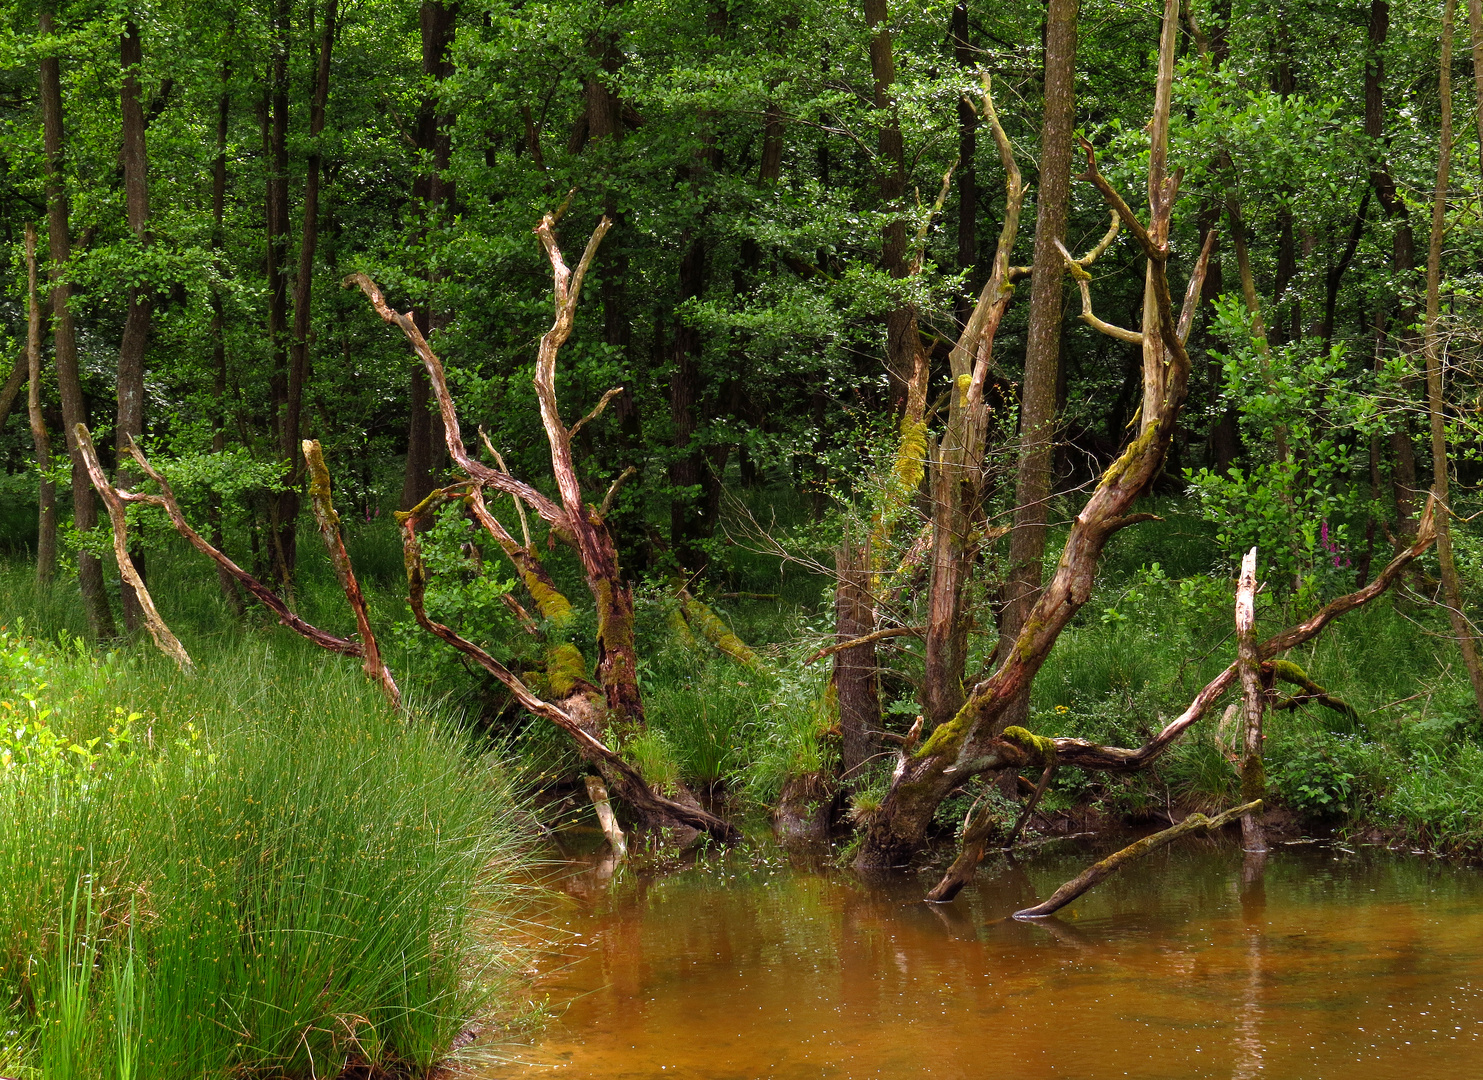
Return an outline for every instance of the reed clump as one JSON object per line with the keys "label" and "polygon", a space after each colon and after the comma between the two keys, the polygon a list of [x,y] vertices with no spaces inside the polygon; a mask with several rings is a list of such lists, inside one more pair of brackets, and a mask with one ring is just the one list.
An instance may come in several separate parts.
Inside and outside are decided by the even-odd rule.
{"label": "reed clump", "polygon": [[0,634],[0,865],[0,1074],[57,1080],[156,1080],[230,1076],[333,1077],[357,1068],[378,1075],[421,1075],[447,1055],[459,1032],[514,983],[501,912],[510,910],[525,855],[517,804],[497,769],[468,754],[462,740],[431,717],[393,713],[354,668],[269,637],[236,637],[201,658],[201,674],[186,677],[143,653],[99,654],[71,640],[35,641],[13,626]]}

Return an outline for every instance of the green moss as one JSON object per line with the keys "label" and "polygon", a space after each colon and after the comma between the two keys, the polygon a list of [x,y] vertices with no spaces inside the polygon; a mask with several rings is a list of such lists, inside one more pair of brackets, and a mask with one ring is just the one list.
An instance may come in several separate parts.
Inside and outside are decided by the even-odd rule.
{"label": "green moss", "polygon": [[562,643],[552,646],[546,653],[546,683],[553,696],[563,698],[570,694],[578,682],[585,682],[587,678],[587,670],[585,660],[579,650],[571,643]]}
{"label": "green moss", "polygon": [[1001,734],[999,738],[1016,746],[1026,753],[1032,763],[1043,767],[1056,759],[1056,750],[1054,739],[1037,735],[1020,726],[1009,726]]}
{"label": "green moss", "polygon": [[1265,798],[1267,788],[1267,781],[1262,757],[1257,754],[1250,754],[1244,760],[1242,770],[1242,782],[1241,786],[1243,803]]}
{"label": "green moss", "polygon": [[1311,680],[1305,671],[1298,665],[1291,661],[1283,659],[1275,659],[1270,662],[1273,673],[1277,678],[1290,683],[1302,686],[1311,682]]}
{"label": "green moss", "polygon": [[522,579],[542,616],[558,628],[564,628],[570,624],[574,616],[573,608],[569,600],[533,570],[522,569]]}
{"label": "green moss", "polygon": [[973,725],[976,716],[971,698],[951,720],[945,722],[937,727],[915,755],[918,759],[938,754],[955,756]]}

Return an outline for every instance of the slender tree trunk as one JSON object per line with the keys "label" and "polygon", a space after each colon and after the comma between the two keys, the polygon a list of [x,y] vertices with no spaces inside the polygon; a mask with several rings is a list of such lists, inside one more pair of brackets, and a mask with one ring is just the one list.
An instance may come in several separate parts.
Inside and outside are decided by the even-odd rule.
{"label": "slender tree trunk", "polygon": [[[977,237],[978,189],[975,162],[977,147],[978,114],[973,105],[961,96],[957,104],[959,145],[956,178],[959,202],[957,224],[957,258],[959,270],[968,272],[955,312],[959,328],[968,321],[977,291]],[[971,70],[977,66],[969,37],[968,0],[960,0],[953,9],[951,31],[955,61],[960,68]]]}
{"label": "slender tree trunk", "polygon": [[[419,238],[424,245],[454,198],[453,183],[444,177],[451,160],[451,117],[441,110],[437,87],[454,71],[449,55],[456,28],[459,4],[423,0],[420,17],[423,73],[435,89],[421,101],[416,131],[416,143],[424,158],[424,169],[414,183],[413,196],[422,202],[424,223]],[[433,403],[427,374],[418,363],[410,375],[410,408],[407,450],[401,506],[406,511],[421,501],[434,487],[434,477],[443,457],[443,423]],[[430,337],[442,322],[434,317],[432,292],[435,276],[430,265],[427,272],[429,298],[414,309],[414,318],[424,337]]]}
{"label": "slender tree trunk", "polygon": [[[227,176],[227,138],[229,129],[231,98],[229,88],[229,69],[224,61],[217,109],[216,156],[213,167],[212,200],[213,226],[212,243],[218,267],[225,266],[224,212]],[[220,289],[213,289],[211,297],[211,322],[214,413],[212,419],[213,427],[212,450],[220,455],[225,449],[228,374],[224,332],[223,298]],[[244,614],[245,604],[236,580],[224,567],[217,565],[218,580],[224,598],[237,617]],[[218,550],[224,550],[222,506],[219,495],[212,493],[208,509],[208,519],[212,545]]]}
{"label": "slender tree trunk", "polygon": [[27,222],[25,226],[25,251],[28,283],[27,300],[28,322],[26,356],[28,386],[27,409],[37,468],[41,475],[38,488],[39,517],[36,556],[37,579],[45,586],[53,579],[57,566],[57,529],[55,487],[48,474],[52,466],[51,440],[43,415],[40,390],[42,381],[42,330],[43,316],[39,294],[36,252],[37,248],[37,234],[34,224]]}
{"label": "slender tree trunk", "polygon": [[[893,93],[895,78],[894,52],[889,22],[889,0],[864,0],[864,18],[872,33],[869,52],[873,81],[873,105],[879,117],[878,146],[879,195],[885,212],[905,213],[906,176],[903,137]],[[899,414],[904,407],[920,347],[915,307],[904,303],[886,314],[886,367],[889,378],[892,411]],[[895,279],[905,279],[909,274],[906,218],[896,216],[882,231],[882,267]]]}
{"label": "slender tree trunk", "polygon": [[[91,530],[98,522],[93,490],[75,433],[77,423],[86,423],[86,405],[81,387],[75,329],[71,309],[72,288],[66,277],[70,255],[69,211],[62,167],[65,138],[59,58],[53,53],[44,52],[39,64],[48,211],[48,234],[54,350],[67,446],[72,470],[71,483],[74,525],[81,531]],[[102,564],[97,557],[84,551],[79,553],[79,583],[90,633],[99,640],[113,637],[114,624],[105,588]],[[39,12],[39,27],[42,37],[54,34],[54,14],[48,5]]]}
{"label": "slender tree trunk", "polygon": [[[1010,578],[1006,583],[999,632],[1002,643],[1018,639],[1040,590],[1053,457],[1054,415],[1058,377],[1063,297],[1063,260],[1055,243],[1063,241],[1069,209],[1075,105],[1075,70],[1079,0],[1047,0],[1044,65],[1044,100],[1032,284],[1023,381],[1020,396],[1020,444],[1016,480],[1014,526],[1010,536]],[[1004,723],[1019,724],[1028,713],[1028,693],[1010,706]],[[1002,663],[1008,650],[1000,649]]]}
{"label": "slender tree trunk", "polygon": [[[859,780],[862,768],[875,752],[876,738],[871,732],[880,729],[880,710],[876,648],[873,642],[842,650],[835,655],[833,677],[837,698],[842,747],[841,762],[844,780]],[[864,552],[857,543],[846,540],[837,551],[835,616],[837,641],[848,641],[871,633],[875,628],[875,602],[870,590],[871,576]]]}
{"label": "slender tree trunk", "polygon": [[322,160],[318,140],[324,128],[329,86],[331,52],[336,28],[337,0],[326,0],[313,95],[310,106],[310,128],[311,149],[306,160],[300,248],[293,292],[293,325],[289,353],[286,402],[280,434],[279,455],[292,463],[293,497],[292,516],[285,515],[285,520],[296,520],[298,509],[297,483],[304,471],[301,431],[304,390],[309,375],[309,340],[312,323],[312,291],[315,259],[319,230],[319,197]]}
{"label": "slender tree trunk", "polygon": [[[1404,296],[1410,291],[1403,286],[1415,267],[1414,237],[1409,210],[1389,169],[1388,156],[1382,147],[1384,136],[1384,87],[1385,73],[1383,51],[1388,37],[1390,4],[1385,0],[1372,0],[1368,30],[1369,56],[1365,73],[1365,134],[1376,148],[1369,175],[1370,185],[1393,226],[1392,269]],[[1397,515],[1397,545],[1404,548],[1415,531],[1417,480],[1414,446],[1410,429],[1410,409],[1397,409],[1389,440],[1393,459],[1392,489]],[[1400,349],[1404,354],[1414,354],[1418,345],[1408,328],[1415,322],[1415,307],[1407,303],[1393,320],[1387,320],[1384,310],[1377,314],[1378,326],[1388,323],[1401,327]],[[1383,346],[1376,355],[1383,358]]]}
{"label": "slender tree trunk", "polygon": [[[142,58],[142,44],[138,25],[131,19],[127,21],[119,43],[123,74],[121,94],[122,155],[127,223],[137,243],[148,246],[149,197],[148,193],[146,125],[139,81]],[[128,445],[143,436],[145,357],[154,305],[149,291],[136,286],[128,288],[128,308],[120,348],[117,375],[117,409],[116,444],[120,485],[132,488],[138,477],[124,463],[128,461]],[[132,586],[125,579],[121,586],[121,606],[126,629],[133,633],[145,625],[143,608]],[[139,577],[147,583],[144,553],[137,545],[129,551]]]}
{"label": "slender tree trunk", "polygon": [[299,498],[296,490],[298,449],[285,438],[291,417],[297,417],[299,404],[290,400],[287,252],[289,227],[287,134],[289,105],[288,67],[292,5],[290,0],[276,0],[268,93],[269,101],[266,198],[267,270],[269,293],[268,327],[272,359],[270,386],[273,414],[273,435],[283,468],[286,489],[271,500],[270,528],[274,579],[286,597],[290,592],[296,560],[296,529]]}
{"label": "slender tree trunk", "polygon": [[1437,546],[1445,598],[1452,630],[1458,642],[1479,710],[1483,714],[1483,665],[1466,615],[1458,572],[1450,540],[1449,463],[1446,447],[1442,328],[1440,322],[1440,291],[1442,250],[1453,138],[1450,73],[1456,0],[1447,0],[1444,6],[1439,83],[1440,108],[1439,157],[1433,201],[1427,265],[1424,338],[1433,474],[1433,490],[1442,507],[1437,526]]}
{"label": "slender tree trunk", "polygon": [[[682,567],[697,571],[705,562],[698,545],[704,534],[704,496],[708,470],[704,453],[693,444],[698,426],[702,378],[700,362],[700,331],[677,313],[672,341],[670,389],[670,413],[675,457],[668,470],[672,487],[670,536],[672,549]],[[701,297],[705,280],[706,249],[698,225],[681,235],[682,255],[679,268],[679,304]]]}
{"label": "slender tree trunk", "polygon": [[[1266,790],[1263,756],[1262,724],[1266,695],[1262,680],[1260,653],[1255,631],[1256,548],[1252,548],[1243,560],[1236,597],[1235,618],[1243,709],[1242,803],[1248,803],[1264,799]],[[1250,853],[1268,850],[1260,817],[1253,813],[1242,817],[1243,848]]]}

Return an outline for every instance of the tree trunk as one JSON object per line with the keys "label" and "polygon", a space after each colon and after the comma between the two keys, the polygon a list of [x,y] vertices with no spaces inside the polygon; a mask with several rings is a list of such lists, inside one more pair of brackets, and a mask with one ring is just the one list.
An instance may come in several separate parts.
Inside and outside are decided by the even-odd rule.
{"label": "tree trunk", "polygon": [[[146,125],[139,81],[143,53],[138,25],[129,18],[120,39],[120,54],[123,73],[121,96],[122,156],[127,223],[138,245],[148,246],[149,199],[148,195]],[[128,307],[120,348],[117,375],[117,420],[115,437],[120,485],[132,487],[137,477],[125,465],[129,442],[143,437],[145,355],[154,305],[149,290],[133,286],[128,289]],[[125,580],[121,586],[121,607],[127,631],[134,632],[145,626],[143,608],[131,585]],[[142,580],[147,580],[143,551],[136,546],[129,553]]]}
{"label": "tree trunk", "polygon": [[290,591],[296,560],[296,529],[299,501],[297,490],[299,448],[285,439],[291,422],[296,423],[300,404],[291,400],[292,382],[289,371],[288,286],[286,264],[289,226],[287,137],[289,102],[288,69],[292,6],[290,0],[275,0],[268,93],[266,208],[267,268],[269,299],[268,328],[272,358],[270,386],[275,447],[283,467],[286,490],[271,498],[271,547],[274,579],[286,597]]}
{"label": "tree trunk", "polygon": [[306,161],[300,246],[293,292],[293,324],[289,350],[285,408],[280,433],[279,454],[290,463],[293,482],[292,504],[281,502],[284,523],[296,522],[299,505],[297,486],[305,471],[301,432],[304,391],[309,372],[309,340],[312,323],[312,293],[314,265],[319,229],[319,196],[322,158],[318,140],[324,128],[329,86],[331,52],[336,28],[337,0],[326,0],[313,95],[311,100],[309,133],[311,148]]}
{"label": "tree trunk", "polygon": [[[412,195],[423,204],[423,243],[454,199],[453,181],[444,178],[451,159],[451,117],[439,109],[438,88],[454,71],[449,55],[455,34],[459,5],[438,0],[423,0],[420,16],[423,74],[435,89],[420,102],[415,141],[426,165],[415,181]],[[443,457],[443,422],[432,400],[427,374],[418,363],[410,375],[410,414],[401,508],[408,511],[432,491],[436,472]],[[443,321],[434,315],[432,293],[436,275],[427,267],[428,299],[414,309],[414,317],[424,337],[430,337]]]}
{"label": "tree trunk", "polygon": [[[81,531],[91,530],[98,522],[92,486],[75,432],[76,424],[86,423],[86,407],[80,380],[75,328],[71,308],[72,285],[66,280],[70,258],[69,212],[62,166],[65,141],[59,58],[53,53],[45,53],[39,61],[40,95],[43,119],[49,251],[54,350],[67,446],[72,469],[71,482],[74,525]],[[106,591],[101,560],[83,550],[79,555],[79,583],[90,634],[98,640],[113,637],[114,625]],[[43,38],[54,34],[54,15],[49,6],[39,11],[39,29]]]}
{"label": "tree trunk", "polygon": [[[881,717],[878,686],[876,645],[872,642],[839,651],[834,656],[833,679],[837,699],[842,748],[841,762],[844,780],[861,780],[861,769],[874,754]],[[849,641],[872,633],[875,621],[875,603],[870,590],[870,574],[864,551],[858,544],[847,539],[836,553],[836,596],[835,603],[836,637],[838,641]]]}
{"label": "tree trunk", "polygon": [[[694,444],[702,386],[699,330],[677,314],[672,343],[670,389],[670,413],[675,457],[670,466],[671,547],[682,568],[699,571],[706,561],[698,545],[705,532],[703,489],[708,479],[705,454]],[[700,297],[704,288],[706,250],[698,229],[687,229],[681,238],[682,256],[679,268],[679,304]]]}
{"label": "tree trunk", "polygon": [[1479,711],[1483,714],[1483,664],[1465,611],[1460,581],[1450,540],[1449,467],[1446,442],[1443,373],[1443,335],[1440,319],[1440,290],[1442,250],[1453,138],[1450,67],[1452,58],[1455,0],[1447,0],[1444,8],[1439,82],[1440,112],[1439,157],[1433,201],[1427,266],[1424,335],[1434,494],[1442,506],[1437,527],[1437,548],[1446,603],[1453,634],[1457,639]]}
{"label": "tree trunk", "polygon": [[[869,51],[873,82],[873,105],[878,115],[878,183],[882,209],[904,215],[906,182],[904,142],[893,92],[895,77],[893,45],[889,23],[889,0],[864,0],[864,18],[872,34]],[[886,315],[886,367],[889,379],[892,411],[899,414],[904,407],[920,347],[915,307],[903,303]],[[905,217],[895,217],[882,230],[882,266],[893,278],[903,279],[910,275]]]}
{"label": "tree trunk", "polygon": [[[1392,268],[1398,283],[1405,283],[1415,266],[1414,237],[1408,208],[1389,169],[1388,156],[1382,148],[1384,136],[1384,69],[1383,49],[1388,37],[1390,4],[1385,0],[1372,0],[1368,30],[1369,55],[1365,73],[1365,133],[1377,150],[1370,167],[1369,182],[1393,227]],[[1389,438],[1393,459],[1392,488],[1397,514],[1397,544],[1403,548],[1415,529],[1417,484],[1414,446],[1410,430],[1409,408],[1395,410],[1395,427]],[[1382,326],[1387,321],[1402,328],[1400,346],[1403,353],[1414,354],[1416,347],[1414,336],[1408,329],[1415,321],[1415,307],[1407,302],[1394,320],[1386,320],[1384,310],[1376,316]],[[1402,284],[1402,296],[1410,293]]]}
{"label": "tree trunk", "polygon": [[[1260,654],[1255,632],[1256,561],[1257,550],[1254,546],[1243,559],[1236,596],[1235,619],[1244,718],[1243,731],[1242,794],[1244,803],[1265,799],[1266,787],[1263,760],[1262,725],[1266,694],[1262,681]],[[1262,823],[1255,813],[1242,817],[1243,848],[1249,852],[1261,852],[1267,849]]]}
{"label": "tree trunk", "polygon": [[36,258],[37,236],[34,224],[27,222],[25,226],[25,252],[27,268],[27,312],[28,316],[26,362],[28,388],[27,409],[37,468],[41,475],[38,487],[39,518],[36,554],[36,569],[38,581],[44,585],[49,584],[55,575],[57,564],[57,529],[55,487],[48,474],[52,466],[51,439],[43,416],[40,391],[42,380],[42,315]]}
{"label": "tree trunk", "polygon": [[[978,190],[975,161],[977,149],[978,113],[964,96],[957,102],[959,146],[956,179],[959,201],[957,223],[957,258],[959,270],[968,272],[955,312],[959,329],[969,319],[976,290]],[[959,0],[952,12],[951,32],[955,61],[961,69],[971,70],[977,66],[969,38],[968,0]]]}
{"label": "tree trunk", "polygon": [[[1058,376],[1063,296],[1063,261],[1056,242],[1063,242],[1069,206],[1075,102],[1075,70],[1079,0],[1049,0],[1046,10],[1044,69],[1044,104],[1032,283],[1023,380],[1020,397],[1020,444],[1016,479],[1014,527],[1010,535],[1010,577],[1006,583],[999,632],[1002,643],[1017,639],[1039,595],[1053,457],[1054,414]],[[1027,696],[1012,704],[1005,723],[1020,723],[1028,713]]]}
{"label": "tree trunk", "polygon": [[[225,265],[224,213],[227,176],[227,143],[230,115],[229,69],[224,61],[221,77],[221,89],[218,99],[216,139],[216,155],[213,168],[212,203],[213,222],[212,245],[218,268]],[[212,340],[213,399],[214,403],[212,449],[217,455],[224,451],[226,443],[225,435],[228,375],[224,331],[223,299],[221,289],[213,289],[211,297],[212,315],[210,329]],[[245,604],[236,580],[224,567],[217,565],[218,580],[224,599],[237,617],[244,614]],[[212,544],[218,551],[224,548],[221,497],[213,492],[208,507],[208,518]]]}

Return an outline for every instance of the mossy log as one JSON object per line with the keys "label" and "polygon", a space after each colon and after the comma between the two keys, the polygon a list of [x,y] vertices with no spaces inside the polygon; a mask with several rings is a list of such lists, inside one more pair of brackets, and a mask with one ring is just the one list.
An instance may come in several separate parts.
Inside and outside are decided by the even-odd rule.
{"label": "mossy log", "polygon": [[753,669],[761,669],[761,661],[757,654],[739,638],[713,610],[686,590],[682,589],[679,594],[679,610],[688,629],[703,638],[719,651],[738,663]]}
{"label": "mossy log", "polygon": [[1061,886],[1045,902],[1013,913],[1014,919],[1031,919],[1049,916],[1073,901],[1129,863],[1165,846],[1183,836],[1209,833],[1237,819],[1261,812],[1262,802],[1258,800],[1237,806],[1211,818],[1199,813],[1192,814],[1176,825],[1135,842],[1096,863],[1081,874]]}
{"label": "mossy log", "polygon": [[1282,710],[1293,709],[1302,704],[1312,701],[1344,715],[1352,721],[1358,722],[1360,718],[1358,711],[1351,705],[1311,679],[1299,665],[1288,660],[1275,659],[1263,666],[1277,679],[1299,687],[1303,693],[1293,695],[1277,703],[1273,708]]}

